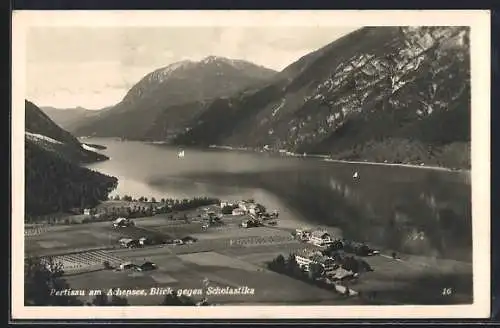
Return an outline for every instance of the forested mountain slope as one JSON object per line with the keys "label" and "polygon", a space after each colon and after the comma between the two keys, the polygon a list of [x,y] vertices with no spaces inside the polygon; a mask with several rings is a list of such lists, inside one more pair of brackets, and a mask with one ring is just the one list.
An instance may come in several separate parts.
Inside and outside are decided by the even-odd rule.
{"label": "forested mountain slope", "polygon": [[[197,105],[201,102],[206,102],[218,97],[230,95],[238,90],[247,88],[267,80],[274,76],[275,71],[241,60],[235,60],[222,57],[209,56],[198,62],[188,60],[177,62],[149,73],[131,88],[120,103],[89,118],[73,128],[72,132],[78,136],[120,137],[127,139],[139,139],[150,138],[158,140],[168,133],[167,128],[174,127],[174,131],[185,123],[185,118],[190,119],[204,108]],[[186,116],[183,111],[190,113]]]}
{"label": "forested mountain slope", "polygon": [[108,159],[106,156],[84,149],[82,144],[72,135],[55,124],[33,103],[26,100],[25,144],[25,215],[29,217],[56,212],[62,212],[77,207],[95,206],[99,201],[106,199],[109,192],[116,188],[117,182],[116,178],[101,174],[80,166],[79,164]]}
{"label": "forested mountain slope", "polygon": [[256,90],[216,100],[193,122],[188,131],[177,136],[176,143],[203,145],[219,144],[240,147],[283,149],[293,152],[330,154],[335,158],[342,159],[434,164],[443,166],[470,167],[470,70],[469,28],[465,27],[367,27],[356,31],[304,57],[281,72],[273,81]]}
{"label": "forested mountain slope", "polygon": [[54,123],[43,111],[34,104],[26,100],[25,103],[25,122],[26,140],[37,144],[47,150],[55,152],[64,157],[72,161],[86,163],[97,161],[106,160],[106,156],[86,149],[74,136]]}
{"label": "forested mountain slope", "polygon": [[74,208],[80,208],[91,207],[106,199],[108,194],[117,186],[117,179],[97,172],[92,171],[79,165],[67,160],[53,152],[48,151],[34,143],[26,140],[25,147],[25,205],[26,215],[33,216],[57,212],[62,212]]}

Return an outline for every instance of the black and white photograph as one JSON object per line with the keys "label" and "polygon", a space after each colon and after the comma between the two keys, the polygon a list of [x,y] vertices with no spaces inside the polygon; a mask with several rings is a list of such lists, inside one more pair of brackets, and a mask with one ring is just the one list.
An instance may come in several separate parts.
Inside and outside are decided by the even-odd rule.
{"label": "black and white photograph", "polygon": [[489,315],[490,279],[489,101],[490,97],[489,13],[485,11],[201,11],[111,12],[19,11],[13,13],[12,204],[12,254],[13,314],[34,318],[355,318],[484,317]]}

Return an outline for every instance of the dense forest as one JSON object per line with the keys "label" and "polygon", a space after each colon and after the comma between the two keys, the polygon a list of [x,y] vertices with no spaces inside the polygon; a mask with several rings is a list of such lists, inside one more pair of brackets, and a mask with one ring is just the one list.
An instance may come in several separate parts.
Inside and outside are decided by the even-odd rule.
{"label": "dense forest", "polygon": [[56,212],[64,211],[74,207],[92,207],[96,205],[107,198],[109,192],[116,188],[118,182],[116,178],[98,173],[82,167],[59,156],[55,153],[48,151],[31,142],[27,141],[25,143],[25,200],[26,216],[33,216],[46,214]]}
{"label": "dense forest", "polygon": [[56,124],[34,104],[25,100],[25,127],[26,131],[25,146],[25,219],[29,221],[34,217],[55,212],[63,212],[75,207],[79,208],[96,206],[100,201],[107,199],[107,194],[117,187],[117,179],[112,177],[101,174],[80,166],[83,163],[106,160],[107,156],[83,148],[82,144],[72,135]]}

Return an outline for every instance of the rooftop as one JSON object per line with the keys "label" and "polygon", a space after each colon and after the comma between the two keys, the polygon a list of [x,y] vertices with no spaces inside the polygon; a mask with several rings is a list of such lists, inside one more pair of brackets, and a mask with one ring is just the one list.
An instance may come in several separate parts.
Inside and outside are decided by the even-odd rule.
{"label": "rooftop", "polygon": [[353,275],[353,272],[351,271],[346,270],[341,267],[338,267],[331,276],[334,278],[341,279],[348,276]]}
{"label": "rooftop", "polygon": [[326,261],[331,260],[333,261],[333,258],[324,255],[319,251],[317,251],[309,249],[302,249],[295,254],[299,256],[307,258],[315,262],[321,263],[325,263]]}
{"label": "rooftop", "polygon": [[330,236],[330,234],[325,230],[315,230],[317,231],[312,231],[311,236],[314,237],[323,238],[325,235]]}
{"label": "rooftop", "polygon": [[324,263],[328,261],[329,260],[333,260],[333,259],[327,256],[316,254],[312,256],[309,258],[315,262],[320,263]]}
{"label": "rooftop", "polygon": [[317,255],[322,256],[321,252],[317,250],[313,250],[306,248],[298,251],[297,251],[296,255],[304,257],[310,258],[313,256]]}

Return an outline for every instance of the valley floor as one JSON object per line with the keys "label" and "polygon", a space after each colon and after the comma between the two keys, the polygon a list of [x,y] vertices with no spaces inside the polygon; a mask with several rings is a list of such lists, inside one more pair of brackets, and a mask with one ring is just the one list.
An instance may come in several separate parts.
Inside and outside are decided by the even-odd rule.
{"label": "valley floor", "polygon": [[[301,243],[292,237],[289,229],[276,227],[240,228],[241,216],[223,216],[224,225],[203,230],[195,218],[189,222],[174,221],[166,215],[158,215],[134,220],[135,228],[113,229],[110,222],[101,222],[56,226],[36,234],[25,236],[25,249],[28,254],[38,256],[51,256],[65,263],[67,280],[72,288],[85,290],[96,289],[105,290],[111,288],[136,289],[167,288],[197,290],[201,288],[203,279],[209,279],[211,286],[239,288],[245,286],[254,290],[254,294],[228,295],[213,295],[208,298],[210,302],[221,304],[333,304],[341,305],[370,304],[463,304],[472,302],[472,263],[401,254],[396,260],[384,252],[380,255],[364,258],[375,271],[362,274],[358,281],[348,287],[359,295],[347,297],[340,294],[334,286],[324,288],[281,274],[269,271],[266,264],[280,254],[286,257],[291,253],[306,248],[318,248],[314,245]],[[198,239],[196,243],[183,245],[160,245],[134,249],[123,249],[118,246],[118,239],[125,237],[136,238],[149,233],[167,235],[174,238],[181,238],[188,235]],[[117,271],[103,269],[103,260],[115,266],[128,261],[139,264],[149,260],[159,265],[157,270],[146,272]],[[149,295],[145,296],[130,296],[128,300],[130,305],[159,305],[165,295]],[[85,302],[91,297],[83,297]]]}

